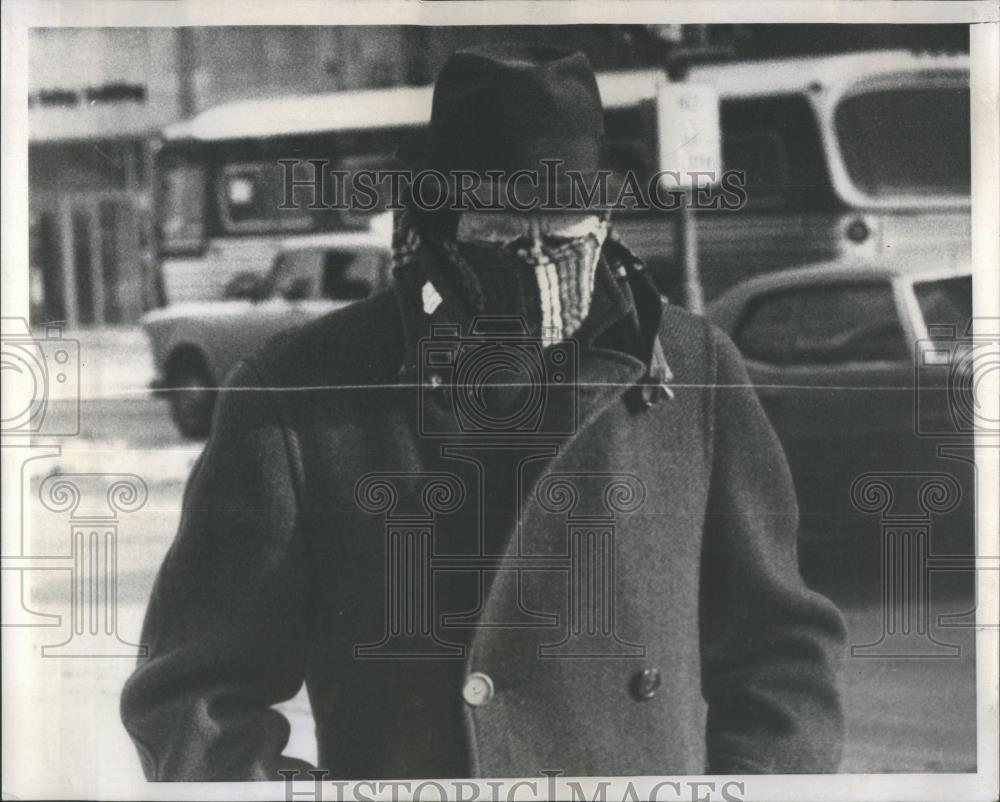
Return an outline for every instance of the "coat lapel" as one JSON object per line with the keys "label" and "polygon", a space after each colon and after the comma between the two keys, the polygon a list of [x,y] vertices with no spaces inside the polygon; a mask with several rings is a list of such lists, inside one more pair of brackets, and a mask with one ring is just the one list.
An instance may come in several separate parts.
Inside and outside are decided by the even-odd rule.
{"label": "coat lapel", "polygon": [[[600,476],[603,466],[600,439],[607,436],[610,427],[594,424],[617,406],[619,415],[628,415],[622,397],[643,376],[645,366],[637,359],[617,352],[588,347],[582,355],[577,390],[577,430],[557,442],[552,459],[534,464],[534,470],[521,473],[520,507],[512,530],[508,535],[499,570],[491,577],[473,625],[471,657],[489,634],[499,629],[507,630],[533,628],[543,644],[555,640],[561,618],[552,614],[565,607],[557,603],[551,609],[534,610],[525,604],[523,592],[525,575],[540,568],[551,570],[553,565],[562,565],[570,550],[565,518],[557,531],[552,525],[552,516],[540,516],[535,492],[545,477],[559,474],[568,463],[585,467],[587,472]],[[538,551],[541,540],[547,545],[543,554]],[[616,421],[616,428],[626,422]]]}
{"label": "coat lapel", "polygon": [[[474,322],[446,282],[423,264],[412,262],[396,271],[396,286],[406,343],[404,363],[399,374],[418,386],[418,440],[423,441],[426,464],[441,466],[465,452],[466,462],[480,448],[485,460],[491,447],[523,447],[542,456],[524,459],[512,481],[517,482],[516,513],[507,520],[508,530],[487,538],[498,568],[480,575],[480,600],[475,610],[447,617],[445,627],[472,627],[471,640],[474,650],[488,631],[534,628],[545,643],[553,639],[556,622],[550,613],[526,609],[522,596],[522,574],[534,570],[536,555],[522,552],[525,532],[530,532],[532,541],[544,540],[564,552],[558,559],[568,558],[567,519],[555,527],[553,515],[539,515],[535,494],[538,482],[569,464],[597,475],[603,470],[601,438],[617,436],[637,410],[624,399],[649,380],[650,362],[639,357],[661,351],[655,338],[659,312],[659,296],[636,298],[636,306],[605,263],[598,277],[600,303],[580,333],[580,342],[565,342],[543,349],[533,347],[527,338],[510,337],[496,350],[501,360],[522,357],[537,368],[525,387],[493,386],[479,394],[459,380],[459,360],[479,359],[474,349],[489,357],[489,342],[480,344],[473,329]],[[644,318],[655,311],[636,334],[645,343],[639,355],[596,344],[603,332],[638,311]],[[502,421],[521,402],[528,404],[531,391],[542,410],[537,420],[529,418],[506,430]],[[615,408],[619,417],[612,424],[594,425]]]}

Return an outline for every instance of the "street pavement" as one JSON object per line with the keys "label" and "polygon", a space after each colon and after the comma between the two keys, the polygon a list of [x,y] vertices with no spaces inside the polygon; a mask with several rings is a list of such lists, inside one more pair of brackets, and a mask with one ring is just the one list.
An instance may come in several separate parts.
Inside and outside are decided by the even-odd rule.
{"label": "street pavement", "polygon": [[[59,440],[60,454],[33,461],[25,470],[24,555],[58,557],[51,570],[24,571],[23,603],[36,613],[60,618],[41,619],[53,626],[4,627],[4,655],[20,654],[18,664],[5,664],[4,683],[19,682],[13,710],[4,711],[8,721],[23,713],[34,724],[12,740],[11,755],[46,755],[51,762],[51,783],[64,782],[93,795],[94,785],[84,786],[82,778],[141,779],[139,760],[119,720],[119,692],[134,663],[134,656],[73,658],[42,655],[42,647],[66,641],[72,613],[70,585],[70,533],[68,512],[53,512],[37,503],[40,484],[51,474],[100,472],[141,476],[149,495],[140,509],[119,515],[117,565],[117,636],[126,643],[138,644],[143,614],[155,573],[177,530],[185,479],[203,444],[183,440],[173,431],[165,404],[141,391],[151,372],[134,358],[132,370],[121,369],[113,393],[100,392],[112,383],[96,384],[80,404],[80,435]],[[929,660],[846,657],[844,676],[848,731],[843,772],[974,772],[976,759],[975,651],[973,629],[936,626],[937,613],[961,613],[974,607],[967,584],[935,598],[932,620],[934,638],[959,647],[956,656]],[[822,588],[840,605],[848,624],[850,644],[877,642],[882,631],[883,607],[878,592],[858,593],[856,587],[841,589],[835,585]],[[311,716],[304,693],[281,706],[293,726],[288,752],[315,761]],[[75,415],[70,401],[54,403],[48,415]],[[94,497],[80,504],[99,507],[104,499]],[[12,598],[4,596],[5,623]],[[5,534],[4,556],[11,553]]]}

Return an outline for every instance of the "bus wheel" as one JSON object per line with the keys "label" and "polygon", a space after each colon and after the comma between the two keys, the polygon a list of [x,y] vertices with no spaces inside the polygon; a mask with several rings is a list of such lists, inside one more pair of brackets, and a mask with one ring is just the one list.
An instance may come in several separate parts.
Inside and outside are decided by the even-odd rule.
{"label": "bus wheel", "polygon": [[190,352],[178,356],[171,369],[168,380],[170,388],[167,392],[172,418],[179,431],[186,437],[192,439],[202,439],[208,435],[217,392],[214,382],[201,356]]}

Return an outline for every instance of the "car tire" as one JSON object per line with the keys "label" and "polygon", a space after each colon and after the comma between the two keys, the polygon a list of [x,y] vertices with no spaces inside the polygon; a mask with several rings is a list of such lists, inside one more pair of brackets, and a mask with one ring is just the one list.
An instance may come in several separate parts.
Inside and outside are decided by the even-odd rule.
{"label": "car tire", "polygon": [[176,360],[170,371],[168,397],[172,418],[175,425],[182,435],[190,439],[203,439],[208,436],[217,393],[214,381],[203,359],[199,355],[185,354]]}

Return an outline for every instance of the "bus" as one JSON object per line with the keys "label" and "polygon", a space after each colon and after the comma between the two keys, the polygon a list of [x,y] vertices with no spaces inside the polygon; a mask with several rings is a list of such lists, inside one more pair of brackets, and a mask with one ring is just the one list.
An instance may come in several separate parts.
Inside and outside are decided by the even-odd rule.
{"label": "bus", "polygon": [[[742,170],[748,200],[738,211],[699,211],[695,215],[703,297],[710,301],[733,283],[758,273],[844,258],[873,258],[933,250],[944,266],[967,260],[970,244],[969,56],[885,50],[814,57],[696,65],[689,70],[686,81],[713,85],[719,98],[723,170]],[[335,210],[280,210],[284,175],[279,159],[323,159],[339,170],[388,167],[397,148],[418,147],[430,114],[432,87],[426,86],[246,100],[225,103],[165,128],[156,145],[155,210],[160,274],[167,304],[221,298],[232,277],[242,273],[266,274],[286,238],[323,237],[372,229],[374,216]],[[650,177],[658,168],[655,97],[666,74],[658,69],[599,74],[612,167]],[[674,212],[617,211],[613,218],[623,238],[645,261],[664,294],[675,303],[685,304],[683,270],[675,248]]]}

